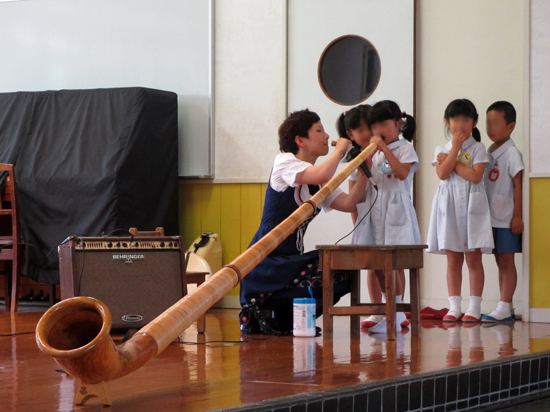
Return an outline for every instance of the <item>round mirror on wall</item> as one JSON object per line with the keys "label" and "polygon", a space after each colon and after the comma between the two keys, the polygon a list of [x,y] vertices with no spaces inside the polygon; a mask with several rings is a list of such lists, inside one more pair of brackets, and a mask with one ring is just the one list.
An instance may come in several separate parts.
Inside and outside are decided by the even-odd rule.
{"label": "round mirror on wall", "polygon": [[321,88],[327,97],[336,103],[343,105],[355,105],[367,99],[375,90],[380,80],[381,66],[380,58],[376,49],[367,39],[354,35],[347,35],[338,38],[331,42],[322,53],[318,66],[318,77]]}

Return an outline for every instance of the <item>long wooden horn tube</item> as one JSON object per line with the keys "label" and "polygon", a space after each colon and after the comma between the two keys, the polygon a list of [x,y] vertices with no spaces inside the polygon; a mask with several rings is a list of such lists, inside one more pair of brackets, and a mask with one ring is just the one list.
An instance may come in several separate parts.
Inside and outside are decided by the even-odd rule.
{"label": "long wooden horn tube", "polygon": [[238,284],[251,270],[304,222],[317,208],[376,148],[376,144],[371,144],[364,150],[309,200],[301,205],[298,209],[271,231],[191,293],[184,297],[135,334],[132,338],[116,347],[109,334],[111,327],[111,316],[106,306],[95,298],[77,297],[62,301],[52,307],[41,317],[36,329],[36,339],[38,347],[45,353],[52,356],[65,371],[83,384],[95,384],[120,378],[137,369],[161,352],[197,319],[205,313],[210,307]]}

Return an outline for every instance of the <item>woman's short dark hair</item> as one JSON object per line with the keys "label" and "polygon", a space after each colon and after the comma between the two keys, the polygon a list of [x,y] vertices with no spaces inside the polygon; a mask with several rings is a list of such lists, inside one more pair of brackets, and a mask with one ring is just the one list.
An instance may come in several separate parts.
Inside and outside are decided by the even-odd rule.
{"label": "woman's short dark hair", "polygon": [[298,147],[295,141],[295,137],[298,136],[307,138],[309,129],[316,123],[320,121],[320,117],[316,113],[309,110],[308,108],[304,110],[296,111],[289,114],[289,115],[280,126],[278,131],[279,139],[279,147],[281,152],[289,152],[294,154],[298,154]]}

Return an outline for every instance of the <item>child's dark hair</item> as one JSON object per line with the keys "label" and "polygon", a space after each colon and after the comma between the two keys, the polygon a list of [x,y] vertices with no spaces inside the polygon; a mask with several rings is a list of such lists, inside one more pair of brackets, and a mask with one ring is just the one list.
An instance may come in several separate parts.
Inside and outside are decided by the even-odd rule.
{"label": "child's dark hair", "polygon": [[[444,117],[446,124],[446,129],[448,132],[448,121],[452,118],[456,116],[462,116],[473,119],[474,122],[477,122],[479,117],[475,106],[470,100],[466,99],[456,99],[449,103],[449,104],[445,110]],[[478,128],[474,127],[472,131],[472,135],[477,142],[480,142],[481,136]]]}
{"label": "child's dark hair", "polygon": [[416,123],[413,117],[403,112],[395,102],[388,100],[384,100],[375,104],[369,114],[367,123],[370,129],[374,123],[390,120],[399,121],[400,119],[404,119],[404,124],[400,131],[404,139],[411,141],[413,140],[416,128]]}
{"label": "child's dark hair", "polygon": [[486,113],[490,111],[497,111],[503,113],[507,124],[509,124],[516,121],[516,111],[514,107],[510,102],[504,101],[497,101],[489,106]]}
{"label": "child's dark hair", "polygon": [[339,137],[342,137],[352,141],[352,149],[350,149],[342,161],[347,162],[353,160],[362,149],[355,141],[351,140],[347,133],[360,127],[362,119],[367,124],[368,115],[373,106],[368,105],[359,105],[340,115],[337,120],[336,127]]}
{"label": "child's dark hair", "polygon": [[306,110],[297,111],[290,113],[280,126],[278,130],[280,152],[289,152],[294,154],[298,154],[298,147],[295,141],[295,137],[299,136],[307,138],[309,129],[316,123],[320,121],[320,117],[316,113],[309,110],[310,109],[304,109]]}

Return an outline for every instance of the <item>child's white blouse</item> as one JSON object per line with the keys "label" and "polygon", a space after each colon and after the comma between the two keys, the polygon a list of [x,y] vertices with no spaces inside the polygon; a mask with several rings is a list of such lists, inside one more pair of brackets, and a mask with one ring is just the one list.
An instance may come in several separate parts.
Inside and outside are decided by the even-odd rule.
{"label": "child's white blouse", "polygon": [[522,156],[511,139],[491,153],[493,145],[489,147],[488,152],[489,164],[486,168],[484,178],[491,213],[492,227],[499,228],[510,228],[514,209],[514,188],[512,179],[521,171],[524,170]]}

